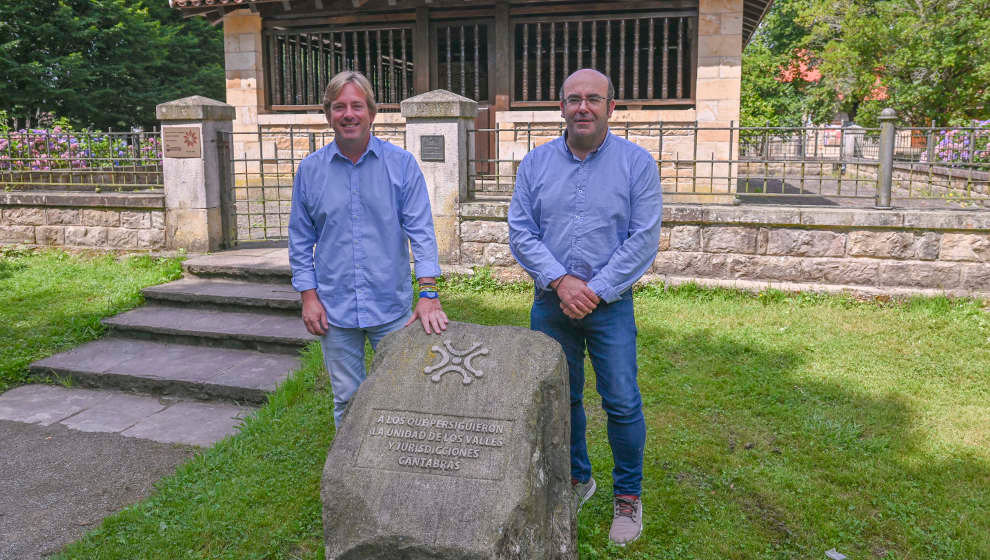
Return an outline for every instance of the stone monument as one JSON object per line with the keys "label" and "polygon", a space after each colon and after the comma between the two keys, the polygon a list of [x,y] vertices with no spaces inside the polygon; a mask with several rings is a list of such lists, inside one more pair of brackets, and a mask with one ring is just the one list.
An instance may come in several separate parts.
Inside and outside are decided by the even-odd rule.
{"label": "stone monument", "polygon": [[559,345],[546,335],[519,327],[489,327],[452,321],[443,335],[427,335],[418,323],[389,335],[379,345],[368,378],[353,398],[327,458],[321,483],[327,560],[576,560],[576,525],[569,470],[569,396],[565,355]]}

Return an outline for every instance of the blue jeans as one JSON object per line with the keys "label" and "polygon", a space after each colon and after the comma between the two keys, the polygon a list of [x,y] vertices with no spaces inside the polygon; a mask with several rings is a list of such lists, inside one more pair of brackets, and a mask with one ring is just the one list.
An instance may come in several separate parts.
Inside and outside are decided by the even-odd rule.
{"label": "blue jeans", "polygon": [[607,431],[614,462],[613,491],[616,495],[640,495],[646,430],[641,397],[637,382],[636,329],[631,291],[627,291],[621,299],[611,304],[601,301],[595,310],[579,321],[567,317],[560,308],[560,300],[554,292],[537,292],[531,312],[531,328],[549,335],[562,345],[568,363],[571,406],[571,477],[585,483],[592,475],[586,440],[586,417],[583,402],[585,345],[596,374],[596,388],[602,399],[602,406],[607,415]]}
{"label": "blue jeans", "polygon": [[408,312],[398,319],[382,325],[368,328],[342,328],[331,325],[321,339],[324,362],[330,376],[334,400],[334,415],[335,425],[339,427],[348,404],[360,385],[366,379],[365,358],[365,337],[370,341],[372,348],[376,348],[378,343],[384,336],[401,328],[412,315]]}

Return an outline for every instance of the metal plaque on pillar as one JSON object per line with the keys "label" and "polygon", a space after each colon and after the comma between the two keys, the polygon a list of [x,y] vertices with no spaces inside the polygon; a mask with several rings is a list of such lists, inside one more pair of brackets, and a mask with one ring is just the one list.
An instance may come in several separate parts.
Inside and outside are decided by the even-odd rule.
{"label": "metal plaque on pillar", "polygon": [[425,135],[421,137],[421,161],[438,162],[445,162],[445,153],[444,136],[440,135]]}
{"label": "metal plaque on pillar", "polygon": [[173,158],[197,158],[202,157],[202,151],[201,132],[198,127],[164,127],[163,133],[164,157]]}

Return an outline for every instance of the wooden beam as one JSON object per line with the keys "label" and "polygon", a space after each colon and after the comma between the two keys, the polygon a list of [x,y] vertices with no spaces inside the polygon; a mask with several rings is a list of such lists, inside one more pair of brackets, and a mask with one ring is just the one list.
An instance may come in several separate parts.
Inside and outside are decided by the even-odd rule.
{"label": "wooden beam", "polygon": [[290,19],[262,18],[262,26],[266,29],[276,29],[299,26],[316,26],[362,24],[386,24],[407,23],[415,21],[415,15],[411,13],[400,12],[389,14],[357,14],[342,16]]}
{"label": "wooden beam", "polygon": [[508,110],[511,97],[513,54],[511,48],[511,42],[512,31],[509,16],[509,2],[498,2],[495,7],[495,21],[493,31],[495,38],[494,69],[494,111],[501,111]]}
{"label": "wooden beam", "polygon": [[429,7],[421,6],[416,8],[416,20],[413,35],[414,84],[414,89],[416,94],[424,93],[430,90],[431,60],[431,54],[429,38],[430,31],[429,18]]}
{"label": "wooden beam", "polygon": [[[661,4],[654,2],[613,2],[575,3],[571,5],[511,5],[511,15],[529,15],[552,14],[559,16],[563,13],[594,12],[606,12],[610,14],[617,14],[624,11],[641,10],[665,11],[672,10],[698,10],[698,0],[670,0]],[[555,21],[563,21],[564,17],[555,17]],[[583,16],[572,16],[578,18]]]}

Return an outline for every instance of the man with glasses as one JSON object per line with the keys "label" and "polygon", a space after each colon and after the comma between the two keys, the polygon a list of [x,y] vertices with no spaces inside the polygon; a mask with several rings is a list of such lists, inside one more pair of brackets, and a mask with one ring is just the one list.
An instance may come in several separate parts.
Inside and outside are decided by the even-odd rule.
{"label": "man with glasses", "polygon": [[658,251],[661,215],[661,190],[657,163],[646,150],[609,132],[607,123],[615,108],[614,89],[609,79],[593,69],[581,69],[566,78],[560,91],[562,115],[566,122],[566,135],[532,150],[521,162],[508,215],[511,253],[535,281],[535,294],[531,314],[531,328],[548,334],[562,345],[568,361],[571,404],[571,473],[577,510],[596,490],[586,443],[586,418],[583,403],[585,345],[596,374],[596,387],[608,418],[607,431],[614,462],[613,478],[614,514],[609,539],[622,546],[638,538],[642,529],[641,488],[646,431],[637,379],[636,330],[631,287],[651,265]]}

